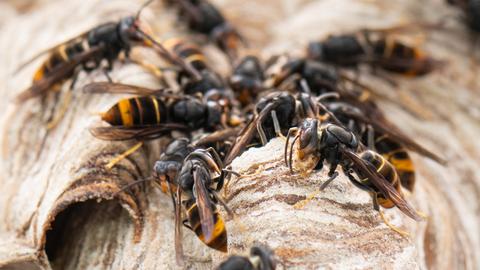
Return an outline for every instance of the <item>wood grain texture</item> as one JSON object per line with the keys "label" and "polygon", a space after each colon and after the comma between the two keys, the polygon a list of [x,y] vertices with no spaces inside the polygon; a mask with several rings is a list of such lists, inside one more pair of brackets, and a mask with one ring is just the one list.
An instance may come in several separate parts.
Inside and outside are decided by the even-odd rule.
{"label": "wood grain texture", "polygon": [[[340,177],[301,210],[292,206],[313,192],[325,179],[325,171],[303,177],[290,175],[281,160],[282,142],[277,139],[263,149],[254,149],[235,161],[233,169],[251,172],[265,162],[258,175],[232,181],[227,196],[237,218],[227,221],[230,253],[245,253],[253,242],[269,243],[287,268],[424,269],[480,269],[480,174],[477,169],[480,163],[480,145],[476,140],[480,133],[480,98],[478,68],[473,61],[471,35],[459,21],[446,19],[446,29],[424,36],[426,51],[447,62],[442,69],[429,77],[414,79],[392,77],[400,84],[396,89],[367,73],[361,79],[372,87],[388,117],[419,142],[448,158],[448,166],[444,167],[417,155],[412,155],[418,172],[416,191],[406,196],[414,206],[428,215],[427,222],[414,223],[395,209],[386,212],[395,224],[412,232],[412,238],[402,238],[389,230],[373,210],[367,194],[354,188],[344,177]],[[173,212],[170,198],[151,186],[138,188],[120,198],[111,198],[121,185],[150,175],[151,166],[162,150],[162,142],[151,142],[111,171],[103,169],[105,162],[135,143],[109,143],[93,139],[87,128],[100,122],[94,114],[107,108],[122,96],[104,95],[87,96],[80,89],[86,82],[106,80],[100,71],[81,75],[71,108],[56,130],[46,132],[45,123],[52,113],[53,96],[42,105],[37,99],[17,108],[12,101],[13,97],[30,84],[32,75],[39,61],[12,77],[13,70],[31,55],[100,23],[134,13],[142,1],[57,0],[37,2],[27,9],[10,6],[9,2],[1,2],[0,37],[0,91],[4,98],[0,99],[2,156],[0,180],[0,268],[17,269],[176,269],[173,245]],[[214,1],[251,41],[252,48],[266,56],[285,51],[300,55],[306,42],[334,33],[366,27],[384,27],[414,20],[434,22],[460,14],[440,0],[418,1],[391,1],[323,0],[243,1],[217,0]],[[185,269],[210,269],[225,256],[208,249],[191,233],[184,230],[184,246],[189,259]],[[142,15],[162,38],[188,34],[173,21],[176,15],[156,2]],[[118,62],[111,76],[116,81],[153,87],[157,85],[156,80],[135,65]],[[212,46],[205,46],[216,70],[228,74],[224,57]],[[138,50],[137,54],[150,56],[149,52]],[[46,257],[45,244],[51,257]],[[53,235],[45,230],[53,227]]]}

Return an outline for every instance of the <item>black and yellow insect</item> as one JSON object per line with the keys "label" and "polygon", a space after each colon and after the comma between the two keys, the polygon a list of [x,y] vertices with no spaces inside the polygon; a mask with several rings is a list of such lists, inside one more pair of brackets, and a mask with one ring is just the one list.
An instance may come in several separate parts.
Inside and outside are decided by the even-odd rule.
{"label": "black and yellow insect", "polygon": [[175,222],[176,226],[175,243],[177,258],[177,262],[181,263],[183,260],[183,250],[181,242],[181,229],[182,225],[180,208],[184,208],[187,218],[182,224],[191,229],[203,243],[212,248],[223,252],[227,252],[228,242],[225,224],[216,206],[220,203],[231,216],[231,211],[217,193],[222,189],[226,175],[223,169],[223,163],[217,153],[213,148],[195,148],[184,160],[175,180],[175,184],[177,188],[175,203]]}
{"label": "black and yellow insect", "polygon": [[[206,120],[198,118],[204,118],[206,107],[199,100],[191,98],[172,102],[157,96],[143,96],[138,97],[122,99],[101,115],[102,120],[110,124],[110,126],[92,127],[90,130],[93,135],[100,139],[113,141],[118,140],[124,140],[137,139],[142,140],[158,138],[174,130],[182,130],[197,129],[201,127],[197,124],[204,124],[205,122],[196,120]],[[175,107],[188,107],[194,110],[198,110],[201,114],[190,114],[184,111],[183,112],[187,114],[174,114]]]}
{"label": "black and yellow insect", "polygon": [[[227,252],[227,234],[225,224],[217,208],[217,204],[221,204],[231,216],[231,211],[217,193],[222,189],[226,175],[223,168],[223,164],[215,149],[201,146],[204,142],[220,141],[224,137],[214,133],[211,138],[205,138],[200,141],[192,141],[188,138],[184,137],[171,141],[154,165],[153,174],[148,180],[152,180],[165,193],[170,195],[173,203],[175,214],[175,247],[177,263],[182,266],[184,259],[182,240],[182,228],[186,227],[193,231],[205,245],[222,252]],[[134,185],[147,181],[143,179],[128,185],[119,192],[122,192]]]}
{"label": "black and yellow insect", "polygon": [[[421,76],[430,73],[442,63],[430,57],[419,47],[411,46],[389,34],[395,32],[405,31],[410,27],[404,26],[399,26],[386,29],[364,29],[355,33],[330,36],[324,40],[311,42],[307,48],[307,57],[313,60],[332,63],[337,65],[350,66],[356,66],[360,64],[365,64],[392,72],[408,76]],[[416,27],[411,26],[412,30]],[[430,26],[431,29],[436,26]]]}
{"label": "black and yellow insect", "polygon": [[217,193],[223,186],[225,175],[223,171],[223,164],[215,150],[211,148],[207,149],[197,148],[185,158],[178,176],[178,184],[182,192],[180,200],[186,212],[189,226],[205,244],[218,250],[226,252],[227,248],[227,236],[224,223],[215,205],[219,202],[226,206],[217,194]]}
{"label": "black and yellow insect", "polygon": [[169,94],[162,90],[155,90],[129,85],[113,83],[93,83],[84,87],[84,92],[95,93],[122,93],[137,94],[141,96],[130,98],[122,99],[105,112],[100,114],[103,120],[111,125],[107,127],[95,127],[91,128],[92,134],[98,138],[108,140],[150,139],[157,138],[173,130],[196,130],[203,129],[207,131],[214,131],[224,127],[222,121],[231,117],[216,103],[206,101],[197,97],[185,95]]}
{"label": "black and yellow insect", "polygon": [[[320,190],[322,190],[332,181],[338,176],[337,168],[339,165],[344,173],[355,186],[370,193],[374,209],[378,211],[385,224],[393,230],[403,235],[408,234],[400,230],[389,223],[384,216],[379,206],[389,208],[396,207],[409,217],[417,221],[423,220],[421,214],[414,209],[404,198],[401,188],[400,179],[394,166],[380,154],[370,150],[361,151],[360,142],[354,133],[344,127],[333,124],[320,125],[318,119],[310,118],[306,118],[297,129],[295,128],[296,135],[291,145],[288,138],[286,142],[284,155],[286,163],[293,173],[293,155],[295,143],[298,139],[297,150],[297,156],[301,164],[314,157],[314,163],[312,167],[315,170],[322,170],[325,161],[329,166],[328,174],[329,178],[321,185]],[[290,148],[290,154],[288,158],[287,152]]]}
{"label": "black and yellow insect", "polygon": [[[130,16],[122,18],[119,22],[108,22],[95,27],[67,41],[39,53],[31,59],[18,68],[21,69],[39,57],[47,53],[50,54],[33,76],[33,82],[31,86],[17,96],[16,101],[22,102],[34,97],[41,96],[71,78],[73,78],[71,87],[72,89],[79,71],[82,70],[89,72],[99,67],[105,59],[107,63],[106,70],[111,70],[113,63],[119,56],[123,52],[127,58],[132,47],[137,46],[141,46],[150,47],[156,50],[160,55],[173,64],[177,65],[189,72],[195,72],[192,68],[179,60],[179,58],[171,54],[149,34],[149,27],[139,20],[140,10],[136,16]],[[144,6],[152,1],[148,1]]]}
{"label": "black and yellow insect", "polygon": [[214,90],[224,92],[226,91],[225,86],[221,78],[209,65],[206,57],[200,49],[194,44],[178,38],[171,38],[162,43],[165,48],[173,54],[178,56],[182,61],[195,68],[199,74],[199,78],[192,78],[189,73],[179,72],[177,76],[177,82],[181,85],[182,91],[185,94],[191,95],[200,94],[204,96],[208,96],[210,91]]}
{"label": "black and yellow insect", "polygon": [[165,123],[167,119],[167,105],[164,99],[162,99],[157,96],[141,96],[139,97],[122,99],[107,111],[101,114],[102,120],[114,126],[119,126],[130,127],[148,125],[155,125]]}
{"label": "black and yellow insect", "polygon": [[205,56],[199,47],[182,39],[178,38],[172,38],[162,42],[162,43],[165,48],[170,51],[174,53],[179,57],[183,59],[187,63],[189,63],[195,68],[199,71],[204,70],[208,68],[207,60]]}

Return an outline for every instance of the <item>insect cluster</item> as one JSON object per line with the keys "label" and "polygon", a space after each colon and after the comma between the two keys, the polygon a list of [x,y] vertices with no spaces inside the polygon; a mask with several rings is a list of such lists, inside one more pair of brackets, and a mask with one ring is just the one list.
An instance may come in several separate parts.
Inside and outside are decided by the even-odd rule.
{"label": "insect cluster", "polygon": [[[399,32],[407,32],[411,25],[382,29],[362,29],[356,32],[336,35],[309,43],[303,56],[273,56],[267,61],[256,55],[247,53],[248,42],[216,7],[206,0],[165,0],[166,6],[177,12],[190,31],[205,37],[225,53],[232,66],[232,73],[228,77],[220,76],[194,40],[171,39],[159,41],[140,17],[142,9],[153,1],[147,2],[135,16],[126,17],[117,22],[105,23],[46,51],[48,57],[34,75],[32,85],[17,96],[17,102],[23,103],[32,98],[49,96],[64,83],[70,81],[69,91],[75,89],[76,79],[80,71],[104,70],[109,82],[95,82],[82,87],[85,94],[117,93],[135,95],[131,98],[121,99],[100,116],[105,125],[92,127],[90,132],[98,139],[111,141],[134,140],[143,141],[170,137],[170,142],[156,162],[150,180],[171,197],[175,219],[175,245],[178,263],[182,264],[184,260],[181,236],[183,227],[191,229],[206,246],[227,253],[228,242],[225,221],[217,208],[223,207],[229,215],[234,215],[220,194],[225,182],[238,173],[231,170],[230,163],[247,148],[263,145],[276,136],[285,138],[284,162],[292,173],[307,173],[320,170],[327,164],[329,178],[319,183],[321,191],[339,175],[338,166],[354,186],[371,194],[374,208],[389,227],[403,235],[407,233],[393,226],[384,217],[380,209],[395,207],[414,220],[422,221],[422,214],[415,210],[405,199],[402,192],[403,187],[413,193],[415,186],[415,167],[409,154],[413,151],[444,165],[443,159],[425,148],[406,135],[388,119],[372,99],[370,90],[348,71],[358,71],[358,67],[365,66],[377,75],[393,73],[406,77],[425,76],[435,70],[442,62],[429,56],[420,48],[397,39]],[[131,49],[137,46],[150,48],[171,65],[175,87],[160,77],[159,81],[165,86],[161,89],[152,89],[113,82],[108,75],[113,63],[122,56],[129,60]],[[275,269],[276,261],[273,252],[266,246],[254,246],[247,257],[233,256],[220,265],[218,269]],[[468,22],[476,30],[474,11],[470,11]],[[465,1],[464,8],[478,7],[477,1]],[[60,114],[49,122],[50,129],[62,119]],[[149,65],[147,69],[162,75],[162,68]],[[119,192],[127,192],[132,185],[127,185]],[[113,168],[118,159],[108,165]]]}

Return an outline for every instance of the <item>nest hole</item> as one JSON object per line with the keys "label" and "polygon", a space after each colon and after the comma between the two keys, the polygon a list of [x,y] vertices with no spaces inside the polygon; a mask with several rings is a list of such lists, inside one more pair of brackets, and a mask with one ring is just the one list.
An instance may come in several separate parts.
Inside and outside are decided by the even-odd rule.
{"label": "nest hole", "polygon": [[46,233],[45,251],[52,268],[53,269],[79,269],[78,263],[85,260],[98,260],[101,256],[103,263],[113,262],[117,242],[124,236],[123,242],[131,239],[131,235],[128,239],[126,233],[121,231],[129,221],[128,214],[123,209],[117,201],[104,201],[99,203],[93,200],[89,200],[84,202],[72,204],[56,216],[50,230]]}

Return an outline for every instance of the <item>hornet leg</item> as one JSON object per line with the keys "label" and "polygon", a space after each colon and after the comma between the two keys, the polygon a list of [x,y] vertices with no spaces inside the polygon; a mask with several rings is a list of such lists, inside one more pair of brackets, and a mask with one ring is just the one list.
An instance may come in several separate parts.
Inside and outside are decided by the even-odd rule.
{"label": "hornet leg", "polygon": [[116,164],[139,149],[143,144],[143,142],[139,142],[121,154],[114,158],[104,166],[108,170],[112,169]]}
{"label": "hornet leg", "polygon": [[286,137],[282,134],[280,124],[275,110],[272,110],[271,112],[271,116],[273,121],[275,132],[276,133],[278,137],[283,138],[281,139],[286,140]]}
{"label": "hornet leg", "polygon": [[79,73],[81,69],[77,68],[74,73],[70,86],[68,90],[65,94],[63,101],[61,104],[58,112],[54,113],[53,118],[48,121],[47,126],[47,130],[50,130],[56,127],[63,118],[65,114],[67,111],[72,99],[72,91],[74,88],[78,78]]}
{"label": "hornet leg", "polygon": [[387,220],[379,206],[376,193],[372,193],[372,198],[374,206],[374,209],[378,211],[383,222],[391,229],[401,235],[405,237],[409,237],[409,233],[400,229],[393,225]]}

